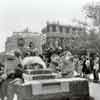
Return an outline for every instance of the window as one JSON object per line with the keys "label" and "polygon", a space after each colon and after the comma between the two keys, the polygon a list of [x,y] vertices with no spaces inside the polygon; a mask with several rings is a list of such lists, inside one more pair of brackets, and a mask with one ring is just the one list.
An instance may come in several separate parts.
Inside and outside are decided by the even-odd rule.
{"label": "window", "polygon": [[63,32],[63,28],[64,27],[60,26],[60,32]]}
{"label": "window", "polygon": [[56,25],[51,26],[53,27],[53,32],[56,32]]}
{"label": "window", "polygon": [[69,33],[69,27],[66,28],[66,33]]}
{"label": "window", "polygon": [[50,31],[49,26],[48,24],[47,26],[47,32],[49,32]]}

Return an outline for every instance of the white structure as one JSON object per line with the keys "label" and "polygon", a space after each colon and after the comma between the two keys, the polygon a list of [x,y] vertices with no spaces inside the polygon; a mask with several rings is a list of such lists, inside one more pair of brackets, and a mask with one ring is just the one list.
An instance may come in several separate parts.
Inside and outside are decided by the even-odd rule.
{"label": "white structure", "polygon": [[17,49],[18,45],[17,47],[17,41],[21,36],[25,41],[25,47],[28,47],[30,42],[33,42],[34,46],[34,48],[37,48],[41,54],[42,52],[42,46],[45,42],[46,41],[46,37],[45,34],[33,32],[29,32],[28,29],[23,30],[25,31],[19,32],[13,32],[13,35],[10,37],[8,37],[6,42],[5,47],[6,52],[10,52],[9,51]]}

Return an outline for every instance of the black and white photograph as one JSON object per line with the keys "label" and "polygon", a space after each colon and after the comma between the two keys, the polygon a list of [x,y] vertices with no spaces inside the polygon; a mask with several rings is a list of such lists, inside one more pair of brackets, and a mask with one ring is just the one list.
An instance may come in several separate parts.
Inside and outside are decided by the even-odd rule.
{"label": "black and white photograph", "polygon": [[0,100],[100,100],[100,41],[100,0],[0,0]]}

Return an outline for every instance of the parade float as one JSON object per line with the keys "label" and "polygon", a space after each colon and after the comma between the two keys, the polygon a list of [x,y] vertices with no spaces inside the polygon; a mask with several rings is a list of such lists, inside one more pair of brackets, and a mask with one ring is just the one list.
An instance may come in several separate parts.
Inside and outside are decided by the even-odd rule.
{"label": "parade float", "polygon": [[[41,58],[36,56],[37,57],[28,57],[24,58],[22,62],[23,66],[23,82],[18,82],[15,80],[17,79],[13,80],[11,87],[8,87],[9,92],[12,91],[16,94],[17,98],[17,100],[49,100],[53,99],[62,100],[89,100],[89,90],[88,81],[86,79],[73,77],[65,78],[64,78],[60,76],[59,78],[59,73],[53,73],[51,69],[47,68],[44,62]],[[11,94],[7,97],[11,99]],[[15,83],[17,82],[17,84]]]}

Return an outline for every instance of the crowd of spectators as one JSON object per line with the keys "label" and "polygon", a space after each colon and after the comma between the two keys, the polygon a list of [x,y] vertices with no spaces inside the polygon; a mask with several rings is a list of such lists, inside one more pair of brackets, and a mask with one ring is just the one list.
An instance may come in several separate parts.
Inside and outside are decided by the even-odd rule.
{"label": "crowd of spectators", "polygon": [[[79,54],[75,55],[71,54],[69,51],[65,50],[65,51],[60,49],[60,50],[58,49],[57,51],[57,49],[53,51],[53,49],[49,48],[47,52],[45,54],[47,65],[56,71],[56,66],[58,70],[58,66],[60,67],[59,70],[60,72],[65,66],[67,70],[67,71],[71,69],[72,68],[71,72],[72,71],[74,71],[74,74],[79,77],[81,77],[88,78],[91,74],[93,75],[93,79],[96,83],[99,79],[100,65],[100,57],[98,53],[91,54],[90,52],[90,55],[77,55]],[[71,57],[71,62],[70,61],[70,60],[67,60],[65,59],[69,57],[70,59]],[[70,63],[68,66],[67,62],[70,62]],[[71,67],[72,65],[73,67],[73,68]]]}

